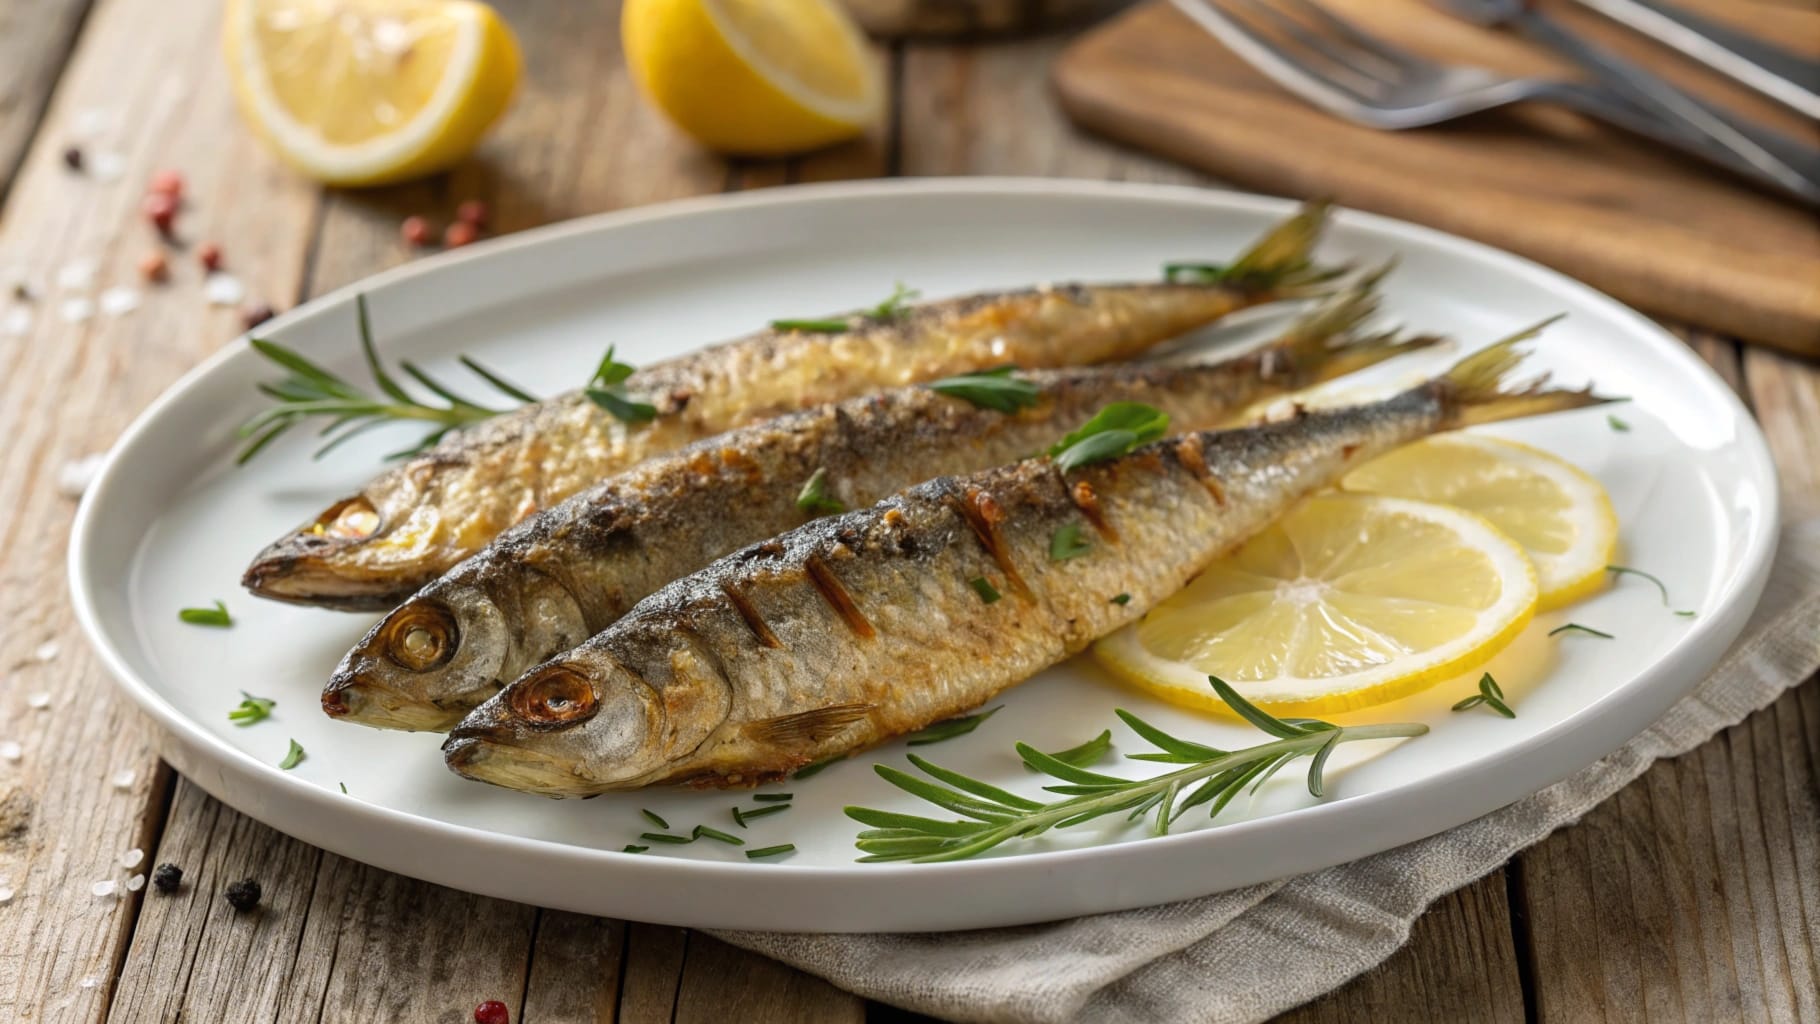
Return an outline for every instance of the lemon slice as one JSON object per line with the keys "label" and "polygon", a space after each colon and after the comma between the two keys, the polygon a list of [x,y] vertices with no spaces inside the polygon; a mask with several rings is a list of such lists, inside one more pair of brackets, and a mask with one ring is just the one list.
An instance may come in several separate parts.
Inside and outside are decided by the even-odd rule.
{"label": "lemon slice", "polygon": [[1462,434],[1433,437],[1397,450],[1361,466],[1342,480],[1343,489],[1444,503],[1481,515],[1521,545],[1536,566],[1541,592],[1539,604],[1541,611],[1559,607],[1602,587],[1617,547],[1617,521],[1608,496],[1598,482],[1580,469],[1552,455],[1515,442],[1487,436]]}
{"label": "lemon slice", "polygon": [[259,133],[289,163],[320,181],[340,185],[371,185],[405,180],[448,167],[469,153],[506,106],[517,83],[521,62],[514,36],[489,6],[467,0],[228,0],[224,20],[224,49],[240,110]]}
{"label": "lemon slice", "polygon": [[1326,715],[1396,699],[1472,668],[1505,647],[1533,617],[1538,594],[1535,572],[1520,547],[1480,517],[1446,506],[1382,496],[1330,494],[1309,499],[1209,569],[1138,622],[1097,642],[1093,652],[1108,670],[1173,702],[1225,712],[1206,679],[1217,675],[1254,703],[1280,715]]}
{"label": "lemon slice", "polygon": [[838,2],[818,0],[626,0],[622,15],[622,40],[633,75],[648,97],[682,130],[707,147],[725,153],[772,156],[808,150],[859,135],[877,119],[882,108],[883,82],[862,35]]}

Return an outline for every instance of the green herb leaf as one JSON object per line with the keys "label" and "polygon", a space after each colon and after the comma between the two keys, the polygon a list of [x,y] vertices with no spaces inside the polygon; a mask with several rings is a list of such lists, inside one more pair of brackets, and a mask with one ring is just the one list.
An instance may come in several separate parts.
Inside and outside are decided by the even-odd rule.
{"label": "green herb leaf", "polygon": [[1608,424],[1614,432],[1629,432],[1631,428],[1629,424],[1617,416],[1609,413],[1607,417]]}
{"label": "green herb leaf", "polygon": [[706,838],[733,845],[740,846],[745,845],[745,841],[738,837],[707,826],[698,824],[693,830],[693,837],[697,839]]}
{"label": "green herb leaf", "polygon": [[759,802],[786,802],[793,799],[793,794],[788,792],[780,793],[761,793],[752,795],[752,799]]}
{"label": "green herb leaf", "polygon": [[1696,617],[1698,613],[1693,610],[1677,610],[1672,613],[1679,617],[1692,618]]}
{"label": "green herb leaf", "polygon": [[619,362],[616,358],[616,346],[609,346],[589,381],[591,385],[604,388],[611,387],[622,383],[636,373],[636,368],[630,364]]}
{"label": "green herb leaf", "polygon": [[936,723],[907,737],[907,743],[911,746],[929,745],[971,733],[1004,706],[1002,705],[974,715],[957,717]]}
{"label": "green herb leaf", "polygon": [[1098,762],[1110,751],[1112,746],[1110,730],[1103,730],[1099,735],[1079,745],[1059,751],[1049,753],[1047,756],[1057,761],[1076,767],[1083,767]]}
{"label": "green herb leaf", "polygon": [[645,819],[660,829],[667,829],[670,827],[666,820],[651,810],[641,808],[640,813]]}
{"label": "green herb leaf", "polygon": [[1041,391],[1035,383],[1012,376],[1016,368],[1010,364],[993,369],[949,377],[929,383],[927,388],[941,394],[965,400],[978,407],[1009,414],[1033,407],[1040,401]]}
{"label": "green herb leaf", "polygon": [[1131,595],[1127,593],[1121,593],[1110,599],[1112,603],[1122,606],[1128,605],[1131,599]]}
{"label": "green herb leaf", "polygon": [[348,791],[345,782],[338,783],[341,793],[345,795]]}
{"label": "green herb leaf", "polygon": [[221,628],[230,627],[233,623],[224,603],[218,599],[213,608],[185,608],[180,610],[179,615],[180,620],[188,624]]}
{"label": "green herb leaf", "polygon": [[1274,717],[1246,700],[1220,678],[1209,675],[1209,682],[1222,701],[1243,718],[1263,731],[1282,738],[1291,738],[1305,734],[1308,730],[1304,727]]}
{"label": "green herb leaf", "polygon": [[1451,711],[1463,711],[1477,706],[1485,701],[1484,695],[1475,695],[1464,699],[1451,706]]}
{"label": "green herb leaf", "polygon": [[1081,540],[1080,535],[1081,529],[1079,524],[1071,522],[1060,527],[1052,536],[1049,548],[1049,556],[1052,561],[1063,561],[1083,555],[1092,550],[1091,544]]}
{"label": "green herb leaf", "polygon": [[240,726],[252,725],[269,717],[276,701],[272,699],[255,697],[241,690],[244,700],[228,713],[229,720]]}
{"label": "green herb leaf", "polygon": [[1067,435],[1048,451],[1063,472],[1123,455],[1166,434],[1169,423],[1168,415],[1148,404],[1133,402],[1116,402],[1106,406],[1081,427]]}
{"label": "green herb leaf", "polygon": [[816,469],[801,490],[796,500],[796,504],[799,509],[813,516],[842,513],[848,510],[842,502],[828,493],[828,475],[825,466]]}
{"label": "green herb leaf", "polygon": [[1612,574],[1614,578],[1624,575],[1633,575],[1649,581],[1657,587],[1660,593],[1663,605],[1667,607],[1670,603],[1669,593],[1665,583],[1657,577],[1644,571],[1624,566],[1608,565],[1605,570]]}
{"label": "green herb leaf", "polygon": [[866,312],[868,316],[877,320],[892,320],[901,315],[912,301],[921,295],[920,291],[908,288],[901,282],[896,282],[891,294],[883,301]]}
{"label": "green herb leaf", "polygon": [[621,852],[633,854],[643,853],[648,851],[650,847],[643,845],[629,844],[622,848]]}
{"label": "green herb leaf", "polygon": [[1575,623],[1570,622],[1549,631],[1546,635],[1553,636],[1566,631],[1572,630],[1607,639],[1616,638],[1611,634]]}
{"label": "green herb leaf", "polygon": [[648,832],[640,834],[639,838],[648,842],[673,845],[684,845],[694,842],[696,837],[676,835],[665,833],[655,833]]}
{"label": "green herb leaf", "polygon": [[290,770],[306,758],[306,750],[294,739],[290,739],[288,750],[284,758],[277,764],[281,770]]}
{"label": "green herb leaf", "polygon": [[810,333],[845,333],[852,329],[851,322],[845,318],[828,318],[824,319],[786,319],[772,320],[769,325],[772,329],[782,331],[794,331]]}
{"label": "green herb leaf", "polygon": [[617,361],[614,346],[609,346],[584,392],[590,401],[624,423],[644,423],[655,418],[657,411],[655,405],[634,399],[625,392],[622,384],[635,373],[635,366]]}
{"label": "green herb leaf", "polygon": [[976,577],[968,581],[969,585],[979,595],[983,602],[989,605],[995,603],[1000,600],[1002,595],[985,577]]}
{"label": "green herb leaf", "polygon": [[772,857],[794,852],[796,848],[793,844],[786,843],[745,851],[745,856],[751,860]]}
{"label": "green herb leaf", "polygon": [[1463,699],[1450,707],[1454,711],[1461,711],[1484,705],[1503,717],[1513,719],[1518,716],[1504,699],[1504,692],[1488,671],[1482,675],[1478,685],[1480,693]]}
{"label": "green herb leaf", "polygon": [[745,828],[750,820],[790,810],[792,805],[785,803],[781,804],[776,803],[756,808],[748,809],[737,807],[732,808],[732,815],[738,827]]}
{"label": "green herb leaf", "polygon": [[842,754],[809,764],[793,773],[792,780],[803,780],[820,773],[833,764],[847,759],[848,755]]}

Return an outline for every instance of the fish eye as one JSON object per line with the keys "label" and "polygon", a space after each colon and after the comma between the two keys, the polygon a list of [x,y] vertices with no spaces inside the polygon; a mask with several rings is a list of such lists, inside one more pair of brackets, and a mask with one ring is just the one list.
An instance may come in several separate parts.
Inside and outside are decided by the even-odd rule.
{"label": "fish eye", "polygon": [[561,724],[570,723],[589,717],[596,709],[598,700],[591,682],[583,675],[570,669],[557,666],[545,670],[536,676],[511,689],[508,700],[513,711],[531,724]]}
{"label": "fish eye", "polygon": [[366,498],[357,496],[338,503],[325,511],[311,528],[312,533],[350,540],[361,540],[372,536],[379,529],[380,517],[376,509]]}
{"label": "fish eye", "polygon": [[458,645],[459,632],[453,616],[441,605],[425,602],[413,602],[402,607],[388,619],[384,636],[386,653],[393,662],[408,670],[420,672],[440,667],[452,658]]}

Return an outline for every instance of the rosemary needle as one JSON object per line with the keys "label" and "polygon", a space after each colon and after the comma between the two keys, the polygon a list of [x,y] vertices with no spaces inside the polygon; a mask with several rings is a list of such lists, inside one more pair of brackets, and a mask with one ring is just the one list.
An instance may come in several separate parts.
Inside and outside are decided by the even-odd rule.
{"label": "rosemary needle", "polygon": [[762,848],[751,849],[745,852],[746,857],[753,860],[771,857],[794,852],[797,848],[792,844],[786,843]]}
{"label": "rosemary needle", "polygon": [[666,820],[651,810],[641,808],[640,813],[645,819],[661,829],[667,829],[670,827]]}
{"label": "rosemary needle", "polygon": [[1571,630],[1585,633],[1597,637],[1609,639],[1615,639],[1614,635],[1576,623],[1570,622],[1548,631],[1547,636],[1553,636]]}
{"label": "rosemary needle", "polygon": [[785,802],[793,799],[793,794],[788,792],[772,793],[753,794],[752,799],[759,802]]}

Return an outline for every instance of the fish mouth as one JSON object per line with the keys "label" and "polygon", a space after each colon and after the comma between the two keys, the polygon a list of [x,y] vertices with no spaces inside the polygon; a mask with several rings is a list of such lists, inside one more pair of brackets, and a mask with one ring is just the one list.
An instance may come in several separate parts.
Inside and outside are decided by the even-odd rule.
{"label": "fish mouth", "polygon": [[385,687],[374,685],[353,672],[337,672],[326,684],[321,695],[321,708],[329,717],[348,721],[375,728],[403,731],[444,732],[459,723],[468,708],[445,708],[429,702],[400,699]]}
{"label": "fish mouth", "polygon": [[586,779],[547,754],[502,740],[497,729],[489,726],[463,726],[452,732],[442,745],[445,763],[452,771],[464,778],[525,792],[557,798],[592,795],[610,788]]}

